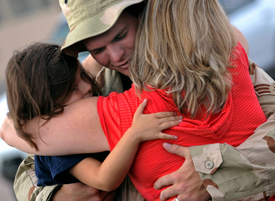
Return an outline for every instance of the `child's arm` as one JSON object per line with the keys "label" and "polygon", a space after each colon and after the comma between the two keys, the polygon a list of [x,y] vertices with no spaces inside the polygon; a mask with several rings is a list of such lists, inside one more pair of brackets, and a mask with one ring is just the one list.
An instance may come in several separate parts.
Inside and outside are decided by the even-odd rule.
{"label": "child's arm", "polygon": [[87,158],[80,162],[69,170],[72,175],[82,182],[97,189],[107,191],[111,191],[115,189],[120,185],[127,174],[132,164],[140,143],[144,141],[152,140],[157,139],[163,139],[174,140],[178,137],[162,133],[161,131],[171,127],[177,125],[182,121],[182,117],[176,116],[174,112],[163,112],[152,114],[142,114],[147,102],[146,98],[145,100],[138,108],[134,116],[132,125],[123,136],[113,150],[106,159],[102,163],[92,158]]}
{"label": "child's arm", "polygon": [[0,131],[0,138],[6,142],[9,146],[13,146],[13,144],[17,144],[16,148],[24,152],[28,153],[32,151],[35,151],[35,149],[30,146],[26,141],[19,137],[17,135],[12,119],[7,116],[6,116],[1,126]]}

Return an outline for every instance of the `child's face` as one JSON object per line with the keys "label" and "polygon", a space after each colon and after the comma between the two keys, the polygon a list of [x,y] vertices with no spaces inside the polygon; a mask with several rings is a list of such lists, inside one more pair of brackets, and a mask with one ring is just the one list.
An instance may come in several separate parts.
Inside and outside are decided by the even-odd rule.
{"label": "child's face", "polygon": [[79,66],[76,72],[76,76],[75,87],[70,98],[69,99],[66,103],[66,105],[68,105],[74,102],[87,97],[91,97],[93,94],[93,90],[91,85],[87,79],[86,81],[86,76],[82,74],[80,67]]}

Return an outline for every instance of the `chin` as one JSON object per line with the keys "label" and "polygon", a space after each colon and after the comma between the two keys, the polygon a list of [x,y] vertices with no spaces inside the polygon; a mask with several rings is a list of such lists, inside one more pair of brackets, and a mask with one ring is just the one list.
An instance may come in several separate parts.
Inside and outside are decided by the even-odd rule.
{"label": "chin", "polygon": [[130,75],[129,69],[125,70],[123,70],[119,72],[129,77]]}

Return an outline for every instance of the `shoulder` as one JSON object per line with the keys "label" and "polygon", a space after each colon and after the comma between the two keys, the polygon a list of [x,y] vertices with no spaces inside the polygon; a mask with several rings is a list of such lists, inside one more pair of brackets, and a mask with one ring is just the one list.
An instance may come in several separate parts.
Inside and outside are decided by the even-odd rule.
{"label": "shoulder", "polygon": [[88,125],[92,123],[90,121],[95,119],[98,118],[97,111],[97,105],[98,97],[88,97],[90,98],[85,98],[78,101],[65,107],[65,109],[63,113],[59,118],[55,118],[55,120],[57,123],[58,125],[59,121],[64,121],[68,123],[79,122],[81,122],[82,128],[86,122]]}
{"label": "shoulder", "polygon": [[[44,125],[39,129],[40,135],[43,136],[43,142],[38,136],[38,134],[35,135],[35,141],[39,147],[40,155],[56,155],[58,152],[58,155],[66,155],[74,153],[90,153],[104,151],[108,150],[108,143],[104,134],[101,127],[98,114],[97,107],[97,97],[89,97],[75,102],[65,107],[62,115],[55,117],[51,119]],[[32,124],[29,129],[33,130],[37,130],[36,128],[37,124]]]}
{"label": "shoulder", "polygon": [[247,56],[249,53],[249,45],[246,38],[242,32],[236,27],[233,25],[232,25],[235,36],[237,40],[238,41],[240,42],[246,52]]}

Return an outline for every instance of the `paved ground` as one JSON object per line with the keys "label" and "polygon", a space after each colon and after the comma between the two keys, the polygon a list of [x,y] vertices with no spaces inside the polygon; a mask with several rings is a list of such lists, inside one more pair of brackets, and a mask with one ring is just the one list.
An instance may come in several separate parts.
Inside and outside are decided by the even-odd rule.
{"label": "paved ground", "polygon": [[16,201],[16,200],[12,187],[12,183],[7,180],[0,175],[0,201]]}

